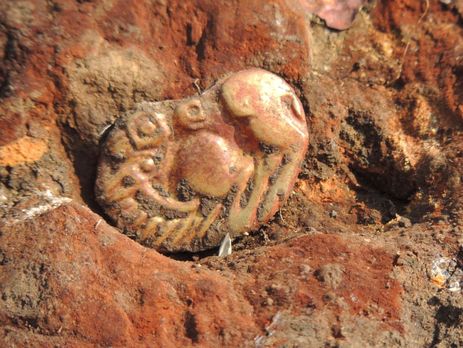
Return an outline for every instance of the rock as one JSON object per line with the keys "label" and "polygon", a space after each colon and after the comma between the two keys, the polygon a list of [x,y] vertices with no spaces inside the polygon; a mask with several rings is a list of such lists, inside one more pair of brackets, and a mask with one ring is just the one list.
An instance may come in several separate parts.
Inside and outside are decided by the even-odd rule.
{"label": "rock", "polygon": [[329,216],[332,218],[336,218],[338,214],[337,213],[335,210],[331,210],[329,213]]}
{"label": "rock", "polygon": [[412,226],[412,223],[410,219],[406,217],[396,214],[395,218],[392,219],[385,224],[385,229],[386,231],[391,229],[392,228],[399,227],[404,228],[408,228]]}
{"label": "rock", "polygon": [[85,142],[97,145],[106,129],[126,110],[132,109],[137,102],[160,99],[163,94],[164,82],[168,78],[162,70],[162,65],[151,59],[142,51],[136,48],[120,48],[109,44],[94,31],[82,36],[81,45],[88,46],[89,53],[80,59],[76,59],[66,66],[69,83],[68,103],[71,107],[70,113],[78,117],[68,119],[70,126],[76,130]]}
{"label": "rock", "polygon": [[[227,261],[234,263],[233,268],[227,267],[224,274],[234,278],[235,287],[240,288],[254,308],[254,315],[259,326],[268,328],[278,315],[282,320],[278,320],[280,329],[275,328],[281,343],[291,344],[316,341],[325,342],[330,336],[326,331],[331,332],[331,324],[340,318],[339,326],[353,328],[356,320],[368,319],[368,331],[382,326],[381,335],[396,337],[402,332],[400,317],[402,305],[400,297],[401,291],[399,283],[391,278],[393,256],[383,249],[376,246],[362,243],[351,237],[317,233],[309,236],[298,237],[275,246],[257,248],[244,255],[235,252],[227,257]],[[364,327],[358,327],[348,333],[343,332],[345,343],[355,346],[356,342],[362,342],[371,339],[363,334]],[[219,269],[223,267],[222,258],[214,257],[204,262],[206,266]],[[309,338],[310,334],[300,328],[307,322],[311,322],[310,329],[320,333],[314,338]],[[273,342],[272,338],[264,336],[262,341]],[[388,337],[382,342],[391,342]],[[311,321],[315,317],[321,321]],[[385,288],[385,284],[389,284],[390,288]]]}
{"label": "rock", "polygon": [[299,0],[299,2],[304,9],[309,12],[317,15],[325,21],[327,26],[334,29],[341,30],[347,29],[352,25],[355,15],[359,9],[366,1],[362,0],[311,0]]}
{"label": "rock", "polygon": [[1,226],[0,249],[0,341],[2,346],[37,344],[124,346],[149,346],[153,344],[164,346],[189,346],[196,344],[203,346],[241,346],[243,342],[251,340],[259,331],[253,319],[252,308],[227,280],[213,271],[203,270],[192,272],[192,264],[175,261],[143,247],[132,241],[104,222],[88,209],[74,203],[68,203],[37,216]]}
{"label": "rock", "polygon": [[319,281],[323,282],[329,287],[335,289],[339,286],[342,281],[343,277],[343,270],[341,265],[337,264],[326,264],[321,267],[315,271],[315,275]]}
{"label": "rock", "polygon": [[[14,221],[2,224],[0,238],[0,343],[4,346],[35,344],[126,346],[149,346],[153,344],[164,346],[247,346],[264,330],[266,320],[278,311],[291,307],[294,311],[285,311],[286,320],[296,320],[309,307],[328,318],[348,310],[360,313],[368,307],[370,320],[381,320],[391,333],[400,328],[396,321],[400,312],[399,284],[390,278],[391,256],[382,250],[357,243],[350,239],[320,234],[297,239],[279,246],[256,249],[254,263],[255,268],[250,275],[240,264],[249,262],[241,256],[233,254],[227,257],[228,263],[232,262],[235,276],[229,277],[228,270],[220,274],[199,264],[175,261],[142,246],[121,234],[88,209],[73,202],[66,202],[34,216],[23,216]],[[303,271],[310,268],[325,269],[321,273],[325,282],[334,282],[333,272],[342,260],[347,277],[340,285],[330,290],[336,304],[346,300],[346,307],[328,307],[323,304],[326,291],[313,275],[302,274],[299,265],[306,261]],[[360,256],[375,256],[375,261],[358,261]],[[361,331],[354,330],[347,340],[361,335]],[[359,298],[355,303],[351,299],[352,292]],[[210,261],[222,262],[223,258],[214,257]],[[379,307],[375,310],[369,308],[374,302]],[[388,282],[390,287],[384,290],[383,283]],[[352,319],[345,317],[345,324],[350,323]],[[386,311],[388,320],[381,319]]]}
{"label": "rock", "polygon": [[11,167],[16,165],[21,164],[38,161],[44,154],[47,150],[47,144],[45,140],[32,138],[27,136],[19,139],[11,143],[4,145],[0,147],[0,166],[7,166]]}

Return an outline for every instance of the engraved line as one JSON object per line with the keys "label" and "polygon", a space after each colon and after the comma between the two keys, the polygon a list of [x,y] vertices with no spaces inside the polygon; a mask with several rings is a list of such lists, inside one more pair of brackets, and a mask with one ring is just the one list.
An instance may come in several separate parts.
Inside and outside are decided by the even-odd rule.
{"label": "engraved line", "polygon": [[196,216],[192,214],[190,214],[188,218],[184,221],[185,223],[183,227],[178,230],[175,236],[172,241],[172,245],[176,245],[178,241],[182,238],[184,234],[190,231],[190,236],[194,235],[195,234],[192,230],[195,226],[197,222]]}
{"label": "engraved line", "polygon": [[145,223],[148,217],[146,213],[146,212],[139,210],[139,214],[138,217],[134,220],[133,225],[137,227],[143,225],[141,224]]}
{"label": "engraved line", "polygon": [[175,230],[178,225],[183,222],[183,221],[179,219],[175,219],[175,220],[166,221],[166,222],[163,227],[164,227],[163,233],[156,241],[155,239],[154,245],[158,246],[162,244]]}
{"label": "engraved line", "polygon": [[222,209],[222,205],[221,204],[217,204],[213,211],[209,214],[207,218],[202,224],[199,231],[197,232],[196,237],[200,238],[201,240],[206,235],[207,231],[212,223],[216,220],[217,217],[220,213]]}
{"label": "engraved line", "polygon": [[145,239],[149,237],[155,235],[153,234],[157,231],[157,227],[164,222],[164,219],[158,216],[157,216],[149,219],[147,224],[145,227],[142,232],[142,238]]}

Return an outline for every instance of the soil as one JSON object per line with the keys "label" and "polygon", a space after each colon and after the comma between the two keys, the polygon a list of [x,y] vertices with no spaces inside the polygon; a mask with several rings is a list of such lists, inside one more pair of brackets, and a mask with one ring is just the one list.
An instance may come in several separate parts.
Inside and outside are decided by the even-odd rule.
{"label": "soil", "polygon": [[[315,1],[278,0],[266,1],[121,1],[24,1],[0,2],[0,346],[59,346],[338,347],[458,347],[463,345],[463,291],[450,291],[446,283],[438,287],[432,279],[433,262],[441,257],[454,258],[462,269],[463,229],[463,2],[403,0],[377,1]],[[203,253],[162,255],[131,240],[110,224],[95,199],[94,182],[101,141],[115,119],[139,102],[186,98],[232,72],[251,66],[263,68],[282,76],[295,89],[304,106],[310,138],[308,152],[290,198],[269,223],[232,241],[233,254],[219,258],[214,249]],[[337,4],[338,15],[325,16],[329,3]]]}

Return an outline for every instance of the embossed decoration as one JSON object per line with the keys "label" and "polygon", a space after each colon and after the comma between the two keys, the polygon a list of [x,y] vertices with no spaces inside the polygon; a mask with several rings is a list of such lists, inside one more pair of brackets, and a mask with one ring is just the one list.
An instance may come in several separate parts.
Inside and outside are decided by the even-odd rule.
{"label": "embossed decoration", "polygon": [[280,77],[261,69],[248,69],[228,76],[200,95],[189,99],[139,104],[137,109],[118,119],[108,136],[101,154],[96,185],[97,199],[111,219],[128,235],[146,245],[162,251],[199,251],[218,246],[227,232],[233,237],[255,228],[269,220],[286,200],[292,188],[308,146],[307,126],[302,106],[291,87]]}

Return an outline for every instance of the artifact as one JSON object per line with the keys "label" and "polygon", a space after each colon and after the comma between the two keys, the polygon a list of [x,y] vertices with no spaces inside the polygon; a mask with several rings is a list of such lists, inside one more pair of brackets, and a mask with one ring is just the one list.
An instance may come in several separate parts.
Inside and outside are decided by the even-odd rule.
{"label": "artifact", "polygon": [[261,69],[248,69],[229,75],[201,94],[187,99],[142,103],[116,121],[103,144],[96,181],[96,198],[108,216],[124,233],[145,245],[163,252],[199,251],[217,247],[228,233],[232,238],[256,228],[270,219],[287,199],[299,172],[308,144],[307,126],[302,105],[291,87],[280,77]]}

